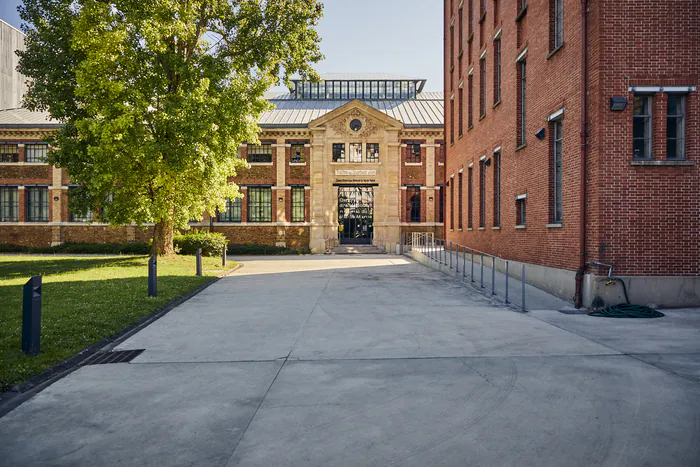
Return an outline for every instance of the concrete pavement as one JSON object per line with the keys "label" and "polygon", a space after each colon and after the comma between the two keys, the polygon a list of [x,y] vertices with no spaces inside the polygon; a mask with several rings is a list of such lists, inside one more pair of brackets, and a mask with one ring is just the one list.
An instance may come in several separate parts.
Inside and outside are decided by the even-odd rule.
{"label": "concrete pavement", "polygon": [[616,320],[564,314],[543,308],[526,315],[503,307],[473,289],[401,256],[243,258],[244,267],[205,290],[120,345],[119,349],[147,349],[131,363],[87,366],[62,379],[0,420],[0,466],[52,465],[371,466],[377,465],[564,466],[699,466],[700,457],[700,310],[673,310],[656,320]]}

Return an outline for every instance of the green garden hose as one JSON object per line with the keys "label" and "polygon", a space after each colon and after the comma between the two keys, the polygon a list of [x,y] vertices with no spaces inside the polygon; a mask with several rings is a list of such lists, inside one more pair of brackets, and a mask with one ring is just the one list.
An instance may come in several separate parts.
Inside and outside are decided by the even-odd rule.
{"label": "green garden hose", "polygon": [[601,310],[592,312],[587,315],[592,316],[616,318],[656,318],[665,316],[664,314],[650,307],[641,305],[629,304],[620,304],[607,307]]}

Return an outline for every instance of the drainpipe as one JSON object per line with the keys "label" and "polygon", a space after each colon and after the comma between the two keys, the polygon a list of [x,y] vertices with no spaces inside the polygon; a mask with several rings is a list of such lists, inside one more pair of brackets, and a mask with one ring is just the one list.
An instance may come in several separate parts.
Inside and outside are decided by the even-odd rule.
{"label": "drainpipe", "polygon": [[580,221],[579,234],[580,238],[579,255],[579,268],[576,275],[576,292],[574,298],[576,308],[580,308],[582,304],[583,278],[586,267],[586,248],[587,244],[586,231],[586,169],[588,129],[588,98],[587,94],[588,82],[588,60],[587,56],[588,48],[587,42],[588,36],[588,0],[581,0],[581,107],[581,153],[580,176]]}

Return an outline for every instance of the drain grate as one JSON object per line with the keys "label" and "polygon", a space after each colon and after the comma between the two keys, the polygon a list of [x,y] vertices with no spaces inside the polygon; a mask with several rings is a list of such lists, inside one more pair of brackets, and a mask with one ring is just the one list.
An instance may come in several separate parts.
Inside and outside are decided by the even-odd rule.
{"label": "drain grate", "polygon": [[105,352],[98,353],[87,365],[109,364],[130,362],[144,351],[146,349],[137,349],[135,350],[129,350]]}

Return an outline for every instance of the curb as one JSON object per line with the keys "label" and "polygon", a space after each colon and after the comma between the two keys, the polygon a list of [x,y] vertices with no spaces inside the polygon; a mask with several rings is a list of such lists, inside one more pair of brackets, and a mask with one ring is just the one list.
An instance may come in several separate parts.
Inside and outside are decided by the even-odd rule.
{"label": "curb", "polygon": [[0,395],[0,418],[10,412],[23,403],[42,391],[47,387],[68,375],[82,366],[86,365],[99,352],[112,349],[130,337],[164,316],[173,309],[206,289],[210,286],[241,268],[243,264],[237,264],[234,268],[229,269],[214,277],[197,287],[177,297],[156,310],[122,329],[114,335],[106,338],[88,347],[77,354],[51,367]]}

